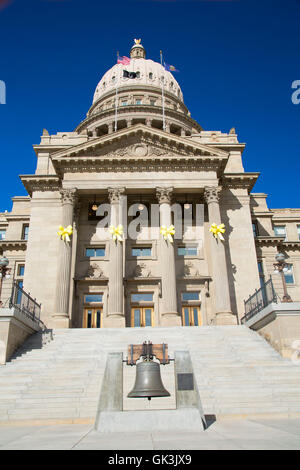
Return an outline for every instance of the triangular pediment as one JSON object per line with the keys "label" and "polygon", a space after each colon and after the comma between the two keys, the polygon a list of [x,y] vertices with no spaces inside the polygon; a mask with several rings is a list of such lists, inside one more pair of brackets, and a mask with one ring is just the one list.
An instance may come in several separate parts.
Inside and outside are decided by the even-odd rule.
{"label": "triangular pediment", "polygon": [[54,163],[72,159],[98,158],[103,159],[119,158],[132,160],[166,158],[183,159],[193,157],[205,157],[226,160],[228,157],[228,153],[217,148],[197,142],[187,137],[182,137],[140,124],[132,127],[123,129],[112,134],[94,138],[87,142],[61,150],[52,154],[52,159]]}

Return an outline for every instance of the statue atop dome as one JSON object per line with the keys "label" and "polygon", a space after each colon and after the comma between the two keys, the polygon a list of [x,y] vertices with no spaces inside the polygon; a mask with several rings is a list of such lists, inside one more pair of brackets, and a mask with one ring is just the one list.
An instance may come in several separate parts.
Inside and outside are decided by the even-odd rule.
{"label": "statue atop dome", "polygon": [[130,51],[130,58],[133,59],[137,59],[141,58],[145,59],[146,57],[146,52],[144,48],[141,43],[141,39],[134,39],[134,44]]}

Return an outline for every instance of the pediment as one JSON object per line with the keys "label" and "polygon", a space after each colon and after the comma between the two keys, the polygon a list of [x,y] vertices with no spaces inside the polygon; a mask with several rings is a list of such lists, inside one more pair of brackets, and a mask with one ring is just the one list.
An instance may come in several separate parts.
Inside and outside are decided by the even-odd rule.
{"label": "pediment", "polygon": [[222,150],[203,144],[194,141],[190,138],[181,137],[148,127],[139,123],[138,125],[124,129],[112,134],[92,139],[88,142],[59,151],[52,154],[53,163],[58,162],[82,159],[96,159],[104,160],[115,159],[134,160],[180,159],[205,157],[209,159],[212,158],[219,160],[227,160],[229,154]]}

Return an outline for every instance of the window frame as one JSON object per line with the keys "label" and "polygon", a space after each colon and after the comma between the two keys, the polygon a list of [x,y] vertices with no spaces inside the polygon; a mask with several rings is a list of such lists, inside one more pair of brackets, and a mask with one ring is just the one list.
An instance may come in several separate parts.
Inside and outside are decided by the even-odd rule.
{"label": "window frame", "polygon": [[[275,237],[281,237],[285,236],[284,241],[287,241],[287,234],[286,225],[274,225],[273,228]],[[285,234],[286,235],[281,235],[276,233],[276,228],[280,228],[278,227],[284,228]]]}

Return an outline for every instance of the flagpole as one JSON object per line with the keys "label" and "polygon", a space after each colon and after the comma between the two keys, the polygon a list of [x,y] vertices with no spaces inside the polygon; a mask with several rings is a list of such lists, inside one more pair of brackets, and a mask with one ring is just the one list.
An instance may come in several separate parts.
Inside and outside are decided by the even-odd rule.
{"label": "flagpole", "polygon": [[[165,117],[165,109],[164,92],[164,76],[162,76],[162,102],[163,120],[163,128],[164,132],[166,130]],[[160,50],[160,54],[161,66],[162,64],[162,50]]]}
{"label": "flagpole", "polygon": [[[117,130],[117,117],[118,99],[118,73],[119,71],[117,69],[116,78],[117,82],[116,84],[116,88],[115,105],[115,133]],[[117,53],[117,63],[118,65],[119,52],[118,50]]]}

